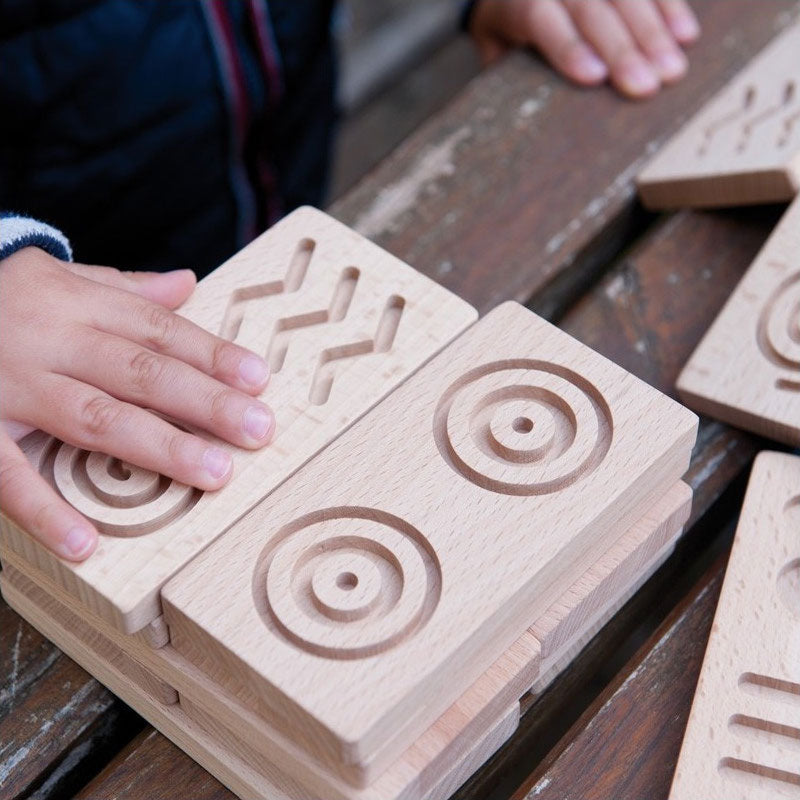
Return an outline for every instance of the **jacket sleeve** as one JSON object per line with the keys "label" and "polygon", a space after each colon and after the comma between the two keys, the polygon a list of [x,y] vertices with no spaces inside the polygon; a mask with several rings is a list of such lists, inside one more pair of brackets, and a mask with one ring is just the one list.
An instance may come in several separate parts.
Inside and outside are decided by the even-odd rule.
{"label": "jacket sleeve", "polygon": [[43,222],[34,219],[8,212],[0,212],[0,260],[4,259],[21,249],[30,246],[38,247],[57,258],[66,261],[72,261],[72,250],[68,239],[57,229]]}

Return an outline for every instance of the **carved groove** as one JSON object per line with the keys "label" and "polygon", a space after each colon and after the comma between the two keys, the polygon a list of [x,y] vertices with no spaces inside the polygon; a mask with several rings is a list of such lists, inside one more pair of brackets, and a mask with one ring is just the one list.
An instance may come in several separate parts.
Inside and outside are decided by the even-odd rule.
{"label": "carved groove", "polygon": [[360,275],[360,271],[353,267],[347,267],[342,273],[331,298],[328,308],[308,312],[290,317],[282,318],[276,321],[273,335],[267,351],[267,359],[273,372],[278,373],[283,367],[292,333],[299,329],[340,322],[345,319],[350,307]]}
{"label": "carved groove", "polygon": [[371,353],[384,353],[390,350],[394,342],[405,305],[405,299],[395,295],[389,298],[379,321],[375,334],[372,339],[358,341],[323,350],[313,377],[308,400],[315,405],[324,405],[329,399],[335,376],[336,363],[356,358]]}
{"label": "carved groove", "polygon": [[753,86],[747,86],[742,99],[741,107],[727,113],[719,119],[708,126],[704,132],[704,137],[698,151],[699,156],[705,155],[708,151],[716,134],[721,130],[740,119],[746,112],[752,108],[755,103],[757,95],[757,89]]}
{"label": "carved groove", "polygon": [[[784,369],[796,370],[800,375],[800,272],[790,275],[778,285],[767,301],[761,313],[757,324],[756,335],[759,348],[766,359]],[[775,381],[778,388],[790,391],[800,390],[800,380],[781,377]]]}
{"label": "carved groove", "polygon": [[784,86],[782,98],[779,102],[761,112],[745,122],[742,127],[742,138],[737,148],[738,152],[744,152],[749,144],[750,140],[755,129],[771,119],[793,103],[795,95],[795,85],[794,81],[789,79]]}
{"label": "carved groove", "polygon": [[258,560],[253,579],[253,598],[262,618],[269,627],[305,651],[330,659],[358,659],[384,652],[409,639],[425,625],[437,606],[442,590],[441,567],[434,551],[423,535],[403,520],[377,509],[340,507],[322,510],[305,516],[284,527],[267,545]]}
{"label": "carved groove", "polygon": [[[736,735],[751,735],[751,732],[768,735],[761,738],[767,743],[777,744],[781,747],[791,747],[796,750],[800,745],[800,728],[742,714],[734,714],[729,721],[729,727]],[[779,739],[776,737],[784,737]]]}
{"label": "carved groove", "polygon": [[82,450],[52,438],[44,452],[39,471],[64,499],[95,524],[101,532],[114,536],[133,537],[150,533],[183,516],[193,508],[202,495],[201,491],[158,474],[126,463],[101,453]]}
{"label": "carved groove", "polygon": [[268,296],[297,292],[303,284],[316,244],[313,240],[306,238],[300,241],[290,262],[283,280],[273,281],[237,289],[231,295],[220,329],[219,336],[233,342],[238,335],[245,313],[245,307],[252,301]]}
{"label": "carved groove", "polygon": [[[736,773],[742,773],[764,779],[768,779],[784,785],[780,790],[776,786],[776,791],[782,791],[783,796],[800,798],[800,773],[791,772],[755,763],[742,759],[726,757],[719,762],[718,769],[721,774],[735,778]],[[791,791],[791,795],[785,793],[787,789]]]}
{"label": "carved groove", "polygon": [[792,111],[798,99],[797,85],[794,79],[788,78],[782,86],[779,99],[771,105],[753,114],[759,95],[758,88],[751,85],[745,88],[739,106],[725,113],[718,119],[707,126],[703,132],[702,139],[697,151],[699,157],[706,156],[716,142],[718,135],[724,130],[733,126],[740,126],[734,152],[741,154],[748,150],[756,132],[765,125],[777,125],[775,144],[779,147],[786,147],[794,135],[797,121],[800,117],[800,111]]}
{"label": "carved groove", "polygon": [[800,684],[785,680],[750,672],[746,672],[739,677],[739,688],[747,693],[759,695],[769,699],[773,699],[787,704],[800,706]]}
{"label": "carved groove", "polygon": [[492,363],[469,372],[450,387],[439,402],[433,421],[434,438],[441,455],[454,470],[471,482],[487,490],[510,495],[537,495],[560,491],[590,474],[604,459],[613,438],[613,420],[609,406],[596,387],[576,373],[563,366],[543,361],[520,359]]}

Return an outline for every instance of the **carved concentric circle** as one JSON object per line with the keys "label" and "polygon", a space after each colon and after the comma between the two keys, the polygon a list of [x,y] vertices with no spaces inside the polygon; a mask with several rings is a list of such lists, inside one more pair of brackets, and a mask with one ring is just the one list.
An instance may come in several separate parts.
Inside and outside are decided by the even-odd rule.
{"label": "carved concentric circle", "polygon": [[150,471],[133,466],[105,454],[83,450],[54,439],[48,447],[42,465],[42,472],[65,500],[96,525],[102,533],[120,536],[137,536],[151,532],[186,514],[196,503],[202,493],[198,490]]}
{"label": "carved concentric circle", "polygon": [[265,549],[260,558],[254,576],[254,598],[262,616],[293,644],[315,655],[339,659],[363,658],[383,652],[414,635],[427,621],[437,605],[441,592],[441,571],[435,553],[423,535],[401,519],[377,510],[361,508],[334,508],[308,515],[286,526]]}
{"label": "carved concentric circle", "polygon": [[779,285],[764,307],[758,323],[758,337],[759,345],[764,355],[774,363],[782,367],[800,371],[800,272],[790,276]]}
{"label": "carved concentric circle", "polygon": [[453,384],[441,399],[434,420],[434,436],[442,456],[460,474],[480,487],[500,493],[516,495],[535,495],[559,491],[591,473],[604,458],[610,446],[613,427],[610,409],[598,390],[578,374],[560,365],[534,360],[515,360],[492,363],[475,369]]}

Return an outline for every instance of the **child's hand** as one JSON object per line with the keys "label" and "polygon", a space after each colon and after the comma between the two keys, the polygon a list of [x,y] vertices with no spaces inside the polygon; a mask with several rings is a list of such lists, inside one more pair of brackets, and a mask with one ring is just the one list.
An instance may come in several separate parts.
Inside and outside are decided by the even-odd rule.
{"label": "child's hand", "polygon": [[511,46],[532,46],[539,50],[556,69],[572,80],[583,85],[595,85],[609,79],[619,92],[631,98],[646,98],[656,93],[661,85],[678,81],[686,72],[688,63],[681,47],[696,40],[701,32],[697,19],[685,0],[478,0],[471,17],[470,29],[484,62],[489,63]]}
{"label": "child's hand", "polygon": [[191,293],[196,283],[190,270],[167,273],[122,273],[114,269],[71,264],[57,260],[38,248],[26,247],[0,263],[0,510],[59,555],[79,561],[91,554],[97,542],[97,530],[59,496],[27,461],[14,441],[32,429],[41,429],[77,447],[97,450],[205,490],[219,489],[232,475],[232,461],[228,453],[172,425],[145,407],[201,428],[242,447],[257,449],[269,442],[275,424],[271,410],[253,397],[263,391],[268,379],[267,363],[248,351],[216,337],[168,310],[178,307]]}

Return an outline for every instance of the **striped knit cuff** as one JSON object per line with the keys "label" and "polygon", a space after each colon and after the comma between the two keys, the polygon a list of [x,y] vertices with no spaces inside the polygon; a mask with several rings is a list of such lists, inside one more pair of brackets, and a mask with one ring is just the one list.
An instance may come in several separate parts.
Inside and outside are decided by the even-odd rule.
{"label": "striped knit cuff", "polygon": [[38,247],[56,258],[66,261],[72,261],[72,250],[68,239],[57,229],[45,223],[26,217],[4,212],[0,214],[0,260],[4,259],[21,249],[30,246]]}

